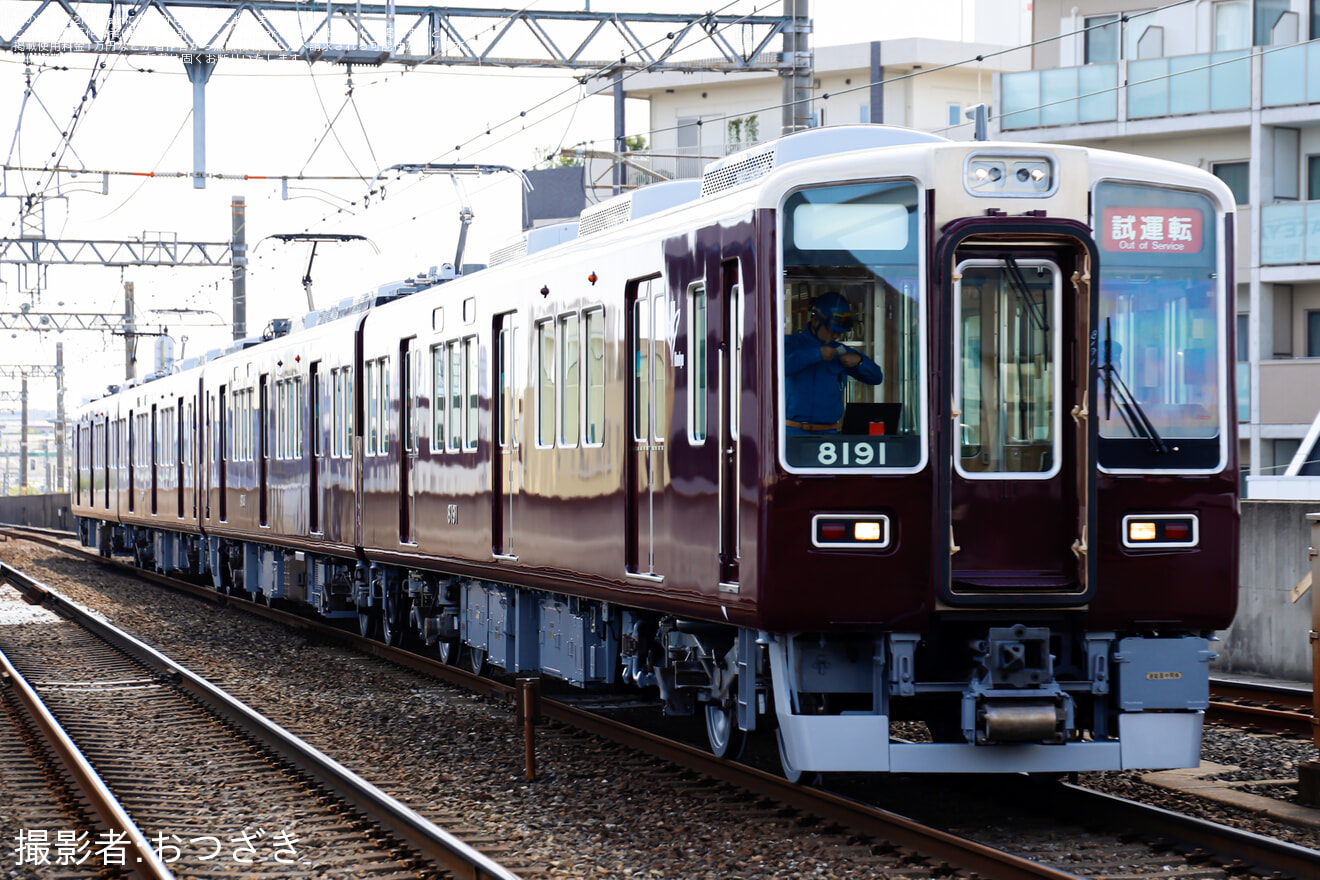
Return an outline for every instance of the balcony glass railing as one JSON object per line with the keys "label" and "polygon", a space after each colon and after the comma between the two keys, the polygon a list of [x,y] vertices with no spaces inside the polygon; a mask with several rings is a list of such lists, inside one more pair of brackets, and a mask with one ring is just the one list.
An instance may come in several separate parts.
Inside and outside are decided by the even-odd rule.
{"label": "balcony glass railing", "polygon": [[1250,364],[1246,362],[1236,362],[1236,369],[1237,418],[1240,423],[1250,421],[1250,406],[1251,400],[1250,389]]}
{"label": "balcony glass railing", "polygon": [[1266,107],[1320,102],[1320,43],[1314,41],[1265,52],[1262,59],[1262,104]]}
{"label": "balcony glass railing", "polygon": [[[1251,64],[1249,50],[1124,61],[1127,96],[1127,119],[1137,119],[1242,109],[1250,107]],[[1002,130],[1009,130],[1118,120],[1118,91],[1121,71],[1120,64],[1097,64],[1078,67],[1008,73],[1001,76]]]}
{"label": "balcony glass railing", "polygon": [[1080,67],[1036,70],[1005,74],[1001,77],[1002,107],[1001,129],[1007,130],[1117,120],[1118,64],[1096,64]]}
{"label": "balcony glass railing", "polygon": [[1260,250],[1262,265],[1300,264],[1320,262],[1320,201],[1266,205],[1261,208]]}
{"label": "balcony glass railing", "polygon": [[1250,54],[1248,50],[1128,61],[1128,118],[1133,119],[1242,109],[1250,107]]}

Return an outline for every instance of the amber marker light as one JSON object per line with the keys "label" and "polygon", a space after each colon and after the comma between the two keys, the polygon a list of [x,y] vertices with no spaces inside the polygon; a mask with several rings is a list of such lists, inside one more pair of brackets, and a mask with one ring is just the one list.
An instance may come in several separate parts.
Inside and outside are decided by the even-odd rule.
{"label": "amber marker light", "polygon": [[881,540],[882,534],[881,523],[872,521],[868,522],[863,521],[854,523],[854,540],[859,541],[872,542]]}
{"label": "amber marker light", "polygon": [[1129,521],[1128,526],[1128,540],[1132,543],[1154,541],[1157,535],[1156,523],[1148,521]]}

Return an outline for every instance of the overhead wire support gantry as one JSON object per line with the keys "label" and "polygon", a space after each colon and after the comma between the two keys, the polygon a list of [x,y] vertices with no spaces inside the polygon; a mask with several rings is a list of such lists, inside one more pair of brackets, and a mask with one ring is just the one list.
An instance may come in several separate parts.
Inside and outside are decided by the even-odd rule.
{"label": "overhead wire support gantry", "polygon": [[[796,62],[769,48],[772,40],[793,29],[794,17],[731,14],[467,8],[386,2],[289,2],[285,0],[81,0],[76,6],[51,0],[6,0],[33,11],[12,34],[0,33],[0,49],[21,53],[53,54],[67,52],[183,57],[189,63],[196,55],[368,65],[382,64],[610,69],[705,71],[780,71]],[[94,27],[79,10],[110,7],[104,30]],[[715,48],[716,56],[687,57],[686,50],[699,44]],[[46,20],[57,23],[58,40],[42,40]],[[216,9],[231,13],[213,33]],[[731,28],[740,28],[742,39],[730,39]],[[143,27],[153,21],[164,27]]]}

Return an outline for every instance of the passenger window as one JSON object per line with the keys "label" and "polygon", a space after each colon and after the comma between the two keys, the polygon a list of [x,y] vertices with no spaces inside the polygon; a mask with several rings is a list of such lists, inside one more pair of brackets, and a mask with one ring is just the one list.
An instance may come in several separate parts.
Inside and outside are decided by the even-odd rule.
{"label": "passenger window", "polygon": [[432,431],[430,431],[430,452],[437,453],[445,450],[445,346],[431,346],[430,351],[430,371],[432,371],[432,387],[430,387],[430,417],[432,417]]}
{"label": "passenger window", "polygon": [[554,441],[555,408],[554,357],[554,324],[548,320],[536,324],[538,382],[536,400],[537,421],[536,442],[539,447],[553,446]]}
{"label": "passenger window", "polygon": [[464,448],[468,450],[476,449],[478,442],[479,382],[479,348],[476,337],[469,337],[464,340],[464,348],[466,356],[466,367],[465,380],[467,415]]}
{"label": "passenger window", "polygon": [[571,447],[577,445],[579,438],[580,410],[580,376],[579,319],[577,313],[560,317],[559,377],[560,383],[559,441],[561,445]]}
{"label": "passenger window", "polygon": [[687,347],[689,386],[688,400],[689,438],[694,445],[704,443],[708,431],[707,396],[708,371],[707,332],[707,296],[704,284],[694,284],[689,289],[689,313]]}
{"label": "passenger window", "polygon": [[604,409],[604,309],[597,308],[588,311],[584,314],[586,347],[585,365],[586,369],[586,433],[585,442],[589,445],[599,445],[603,443]]}
{"label": "passenger window", "polygon": [[374,456],[376,452],[379,434],[378,387],[376,377],[377,367],[374,361],[368,361],[364,364],[365,370],[365,379],[367,426],[366,456]]}
{"label": "passenger window", "polygon": [[461,418],[463,390],[462,373],[463,369],[462,352],[457,341],[450,341],[448,346],[450,373],[450,394],[449,429],[448,450],[453,451],[460,450],[462,443],[462,422]]}

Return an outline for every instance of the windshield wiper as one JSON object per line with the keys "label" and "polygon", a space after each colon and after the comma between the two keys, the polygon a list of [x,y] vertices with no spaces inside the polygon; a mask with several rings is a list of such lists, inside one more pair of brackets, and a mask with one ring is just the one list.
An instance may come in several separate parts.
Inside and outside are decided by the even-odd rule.
{"label": "windshield wiper", "polygon": [[1010,255],[1003,255],[1001,258],[1007,270],[1007,276],[1010,283],[1026,306],[1033,322],[1042,333],[1048,333],[1049,329],[1045,302],[1038,304],[1031,294],[1030,289],[1014,257]]}
{"label": "windshield wiper", "polygon": [[1146,414],[1144,410],[1123,381],[1112,359],[1112,336],[1111,319],[1107,318],[1104,346],[1104,362],[1100,367],[1104,381],[1106,421],[1112,417],[1112,406],[1116,391],[1118,400],[1120,415],[1129,431],[1135,436],[1148,439],[1155,453],[1168,453],[1169,448]]}

